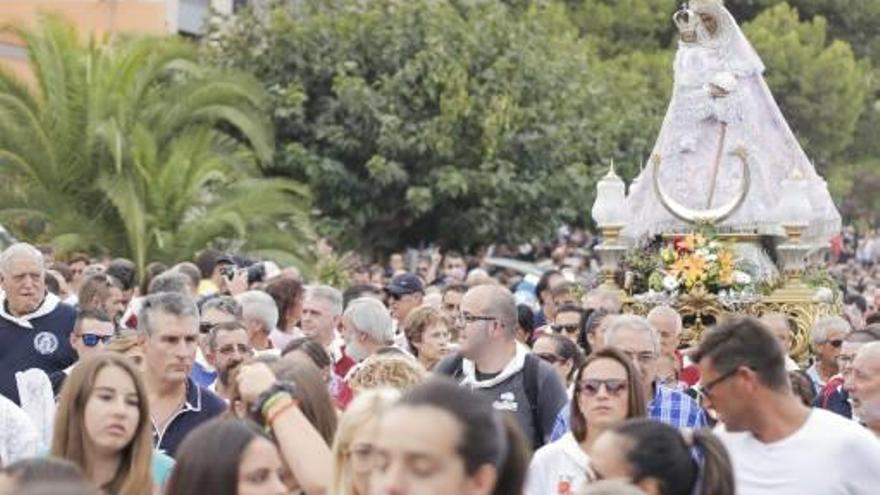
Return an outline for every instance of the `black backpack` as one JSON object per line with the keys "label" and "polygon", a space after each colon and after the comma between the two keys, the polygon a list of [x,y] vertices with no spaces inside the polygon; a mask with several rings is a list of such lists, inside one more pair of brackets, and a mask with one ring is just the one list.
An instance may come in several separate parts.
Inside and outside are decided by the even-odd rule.
{"label": "black backpack", "polygon": [[[539,358],[530,353],[526,354],[522,371],[523,375],[523,384],[524,390],[530,409],[532,421],[534,428],[535,436],[532,440],[533,448],[536,450],[545,443],[544,439],[543,426],[540,420],[538,404],[538,376]],[[441,362],[434,370],[437,373],[448,376],[459,382],[464,377],[462,365],[464,357],[458,352],[455,356],[445,363]]]}

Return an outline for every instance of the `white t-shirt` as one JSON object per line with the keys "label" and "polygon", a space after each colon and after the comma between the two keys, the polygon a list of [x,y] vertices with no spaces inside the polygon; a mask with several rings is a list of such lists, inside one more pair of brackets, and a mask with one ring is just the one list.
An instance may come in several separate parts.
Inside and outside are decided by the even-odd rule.
{"label": "white t-shirt", "polygon": [[866,429],[855,423],[823,409],[813,409],[804,425],[789,437],[769,444],[762,443],[749,432],[731,433],[720,427],[716,429],[716,433],[728,450],[733,464],[738,495],[880,495],[880,441]]}
{"label": "white t-shirt", "polygon": [[529,466],[524,495],[570,495],[578,492],[589,479],[589,458],[580,446],[571,431],[555,442],[546,445],[536,451]]}

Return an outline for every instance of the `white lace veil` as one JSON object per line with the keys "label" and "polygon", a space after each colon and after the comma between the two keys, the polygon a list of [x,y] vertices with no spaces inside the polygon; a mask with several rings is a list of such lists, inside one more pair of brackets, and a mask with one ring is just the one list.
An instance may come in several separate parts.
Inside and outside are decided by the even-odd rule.
{"label": "white lace veil", "polygon": [[717,21],[717,30],[714,36],[709,35],[701,22],[697,29],[697,43],[709,47],[717,49],[726,60],[726,64],[729,70],[737,75],[747,75],[764,72],[765,67],[759,56],[743,33],[730,12],[717,0],[692,0],[689,5],[694,12],[712,15]]}

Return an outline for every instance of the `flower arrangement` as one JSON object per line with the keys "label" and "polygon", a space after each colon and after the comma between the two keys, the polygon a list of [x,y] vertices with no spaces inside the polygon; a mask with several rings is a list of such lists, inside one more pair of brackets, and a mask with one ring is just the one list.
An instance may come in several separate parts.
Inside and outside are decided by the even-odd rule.
{"label": "flower arrangement", "polygon": [[713,235],[698,232],[675,238],[672,242],[661,248],[659,252],[659,266],[648,276],[648,286],[651,291],[673,293],[688,292],[698,285],[705,287],[709,292],[716,293],[723,291],[735,291],[739,292],[753,288],[753,278],[744,271],[737,269],[736,258],[730,246],[720,241]]}

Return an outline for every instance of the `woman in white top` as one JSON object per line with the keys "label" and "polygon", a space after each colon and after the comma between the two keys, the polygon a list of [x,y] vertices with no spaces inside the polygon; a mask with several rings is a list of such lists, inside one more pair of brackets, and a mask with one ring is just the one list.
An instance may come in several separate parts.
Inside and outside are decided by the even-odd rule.
{"label": "woman in white top", "polygon": [[543,447],[536,452],[530,466],[524,495],[572,495],[593,478],[589,470],[589,453],[598,435],[626,419],[646,416],[646,405],[638,373],[625,355],[613,348],[603,348],[591,355],[578,369],[575,376],[575,393],[571,408],[571,431],[557,441]]}

